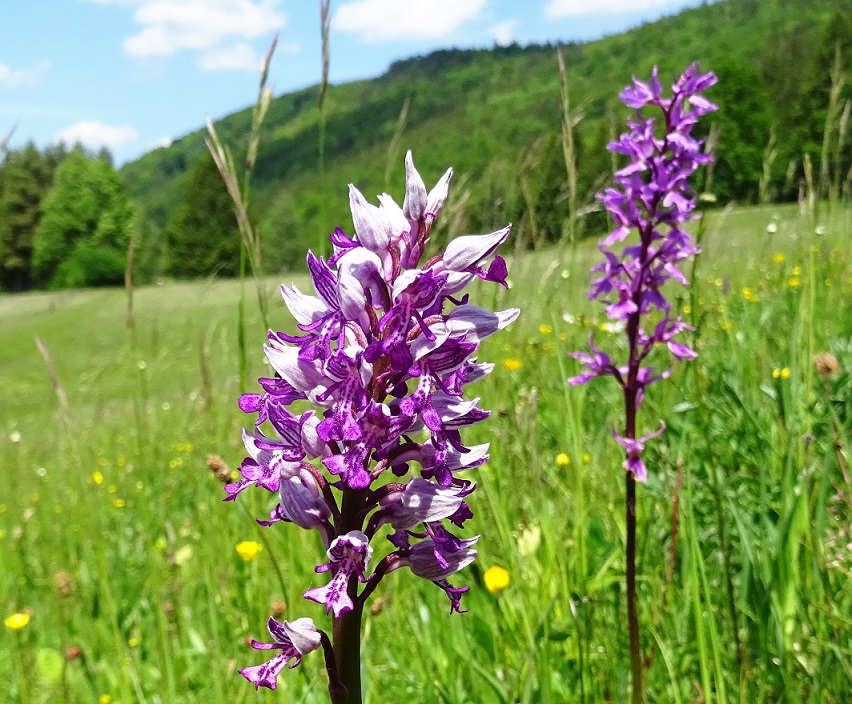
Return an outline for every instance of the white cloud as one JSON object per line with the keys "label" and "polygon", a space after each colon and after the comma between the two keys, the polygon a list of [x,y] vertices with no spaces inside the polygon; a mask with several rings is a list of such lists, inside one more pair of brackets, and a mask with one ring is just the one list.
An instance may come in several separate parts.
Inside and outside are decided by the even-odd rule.
{"label": "white cloud", "polygon": [[228,70],[241,70],[260,71],[263,58],[256,53],[252,46],[246,43],[240,43],[229,47],[208,51],[201,54],[198,61],[199,66],[205,71]]}
{"label": "white cloud", "polygon": [[201,50],[212,49],[222,42],[236,37],[246,39],[260,37],[282,27],[285,22],[285,16],[276,10],[277,0],[139,0],[139,5],[134,15],[134,21],[143,27],[141,32],[126,39],[123,46],[127,53],[138,56],[168,55],[183,49]]}
{"label": "white cloud", "polygon": [[60,131],[54,137],[54,142],[64,142],[69,145],[80,143],[91,149],[99,149],[104,146],[114,152],[118,151],[138,138],[138,133],[134,128],[128,125],[116,126],[107,125],[99,121],[83,120]]}
{"label": "white cloud", "polygon": [[596,0],[592,3],[588,0],[550,0],[545,10],[546,15],[551,19],[567,17],[577,17],[597,15],[602,15],[608,13],[633,13],[656,8],[662,8],[673,5],[672,0]]}
{"label": "white cloud", "polygon": [[332,21],[332,27],[337,30],[359,34],[363,40],[376,43],[392,41],[442,38],[450,34],[463,23],[478,15],[487,0],[358,0],[342,5],[336,12]]}
{"label": "white cloud", "polygon": [[167,135],[156,140],[149,145],[149,150],[152,150],[160,148],[165,148],[169,147],[173,143],[173,139]]}
{"label": "white cloud", "polygon": [[514,31],[517,25],[516,20],[508,20],[492,26],[489,30],[489,32],[497,45],[502,46],[506,46],[512,43],[514,39]]}
{"label": "white cloud", "polygon": [[234,69],[259,68],[261,58],[246,41],[266,37],[283,27],[286,21],[285,15],[278,10],[281,0],[89,0],[96,3],[135,6],[133,18],[140,31],[124,39],[122,46],[126,53],[136,57],[169,56],[181,51],[199,52],[198,64],[205,70]]}
{"label": "white cloud", "polygon": [[4,63],[0,63],[0,86],[13,87],[34,83],[38,81],[39,77],[50,69],[50,62],[42,62],[42,63],[23,69],[14,69]]}

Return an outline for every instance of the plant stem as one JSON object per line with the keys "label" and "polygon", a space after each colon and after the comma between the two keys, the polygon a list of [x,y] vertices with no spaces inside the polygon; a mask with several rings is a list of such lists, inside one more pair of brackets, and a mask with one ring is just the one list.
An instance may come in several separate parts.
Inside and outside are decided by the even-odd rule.
{"label": "plant stem", "polygon": [[[636,483],[634,473],[629,471],[626,474],[626,524],[627,528],[626,565],[627,610],[628,618],[631,668],[632,694],[631,700],[633,704],[642,704],[642,662],[636,591]],[[635,439],[636,393],[628,388],[625,394],[626,420],[626,437]]]}
{"label": "plant stem", "polygon": [[[635,474],[631,471],[626,471],[626,525],[627,529],[626,560],[626,585],[631,667],[632,696],[631,700],[633,704],[643,704],[642,660],[636,592],[636,488]],[[631,440],[636,440],[636,418],[638,403],[639,384],[638,379],[641,361],[641,354],[638,349],[640,326],[640,318],[642,311],[642,289],[641,282],[632,296],[637,310],[627,319],[626,334],[629,348],[627,377],[623,389],[625,404],[625,437]],[[639,261],[646,262],[654,226],[652,222],[648,227],[640,231],[641,252]],[[656,199],[651,210],[656,211],[657,203]]]}
{"label": "plant stem", "polygon": [[355,609],[333,620],[333,647],[339,680],[346,690],[337,697],[333,697],[333,704],[362,704],[360,666],[361,626],[363,606],[357,599],[357,578],[353,577],[349,587],[350,596],[355,604]]}

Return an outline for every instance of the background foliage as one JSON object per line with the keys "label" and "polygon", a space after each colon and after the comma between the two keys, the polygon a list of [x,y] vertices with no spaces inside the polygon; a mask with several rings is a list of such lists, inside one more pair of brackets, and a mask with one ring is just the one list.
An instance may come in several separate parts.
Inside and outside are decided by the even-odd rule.
{"label": "background foliage", "polygon": [[[575,136],[576,204],[572,207],[568,192],[569,173],[561,146],[561,98],[555,46],[497,47],[490,50],[444,50],[396,62],[379,78],[329,87],[326,95],[324,169],[320,169],[318,87],[311,87],[274,98],[264,124],[252,179],[266,272],[303,267],[306,248],[321,249],[329,231],[350,221],[342,185],[354,179],[367,195],[388,189],[406,148],[411,148],[423,173],[433,180],[451,163],[456,172],[451,222],[455,231],[488,231],[510,221],[521,246],[557,241],[569,232],[591,235],[604,225],[593,195],[610,176],[614,163],[604,149],[626,116],[614,97],[633,74],[644,75],[657,63],[666,82],[694,59],[721,75],[713,97],[721,106],[711,132],[718,141],[718,163],[707,186],[722,204],[799,200],[808,190],[805,156],[810,160],[814,192],[822,196],[852,192],[852,118],[841,119],[852,92],[852,54],[852,6],[845,0],[725,0],[709,3],[598,41],[563,46]],[[233,274],[238,246],[225,197],[212,171],[200,129],[121,168],[120,175],[135,203],[137,216],[124,240],[132,233],[139,253],[133,264],[137,280]],[[41,155],[31,147],[7,155],[0,174],[0,284],[9,291],[38,286],[96,285],[116,278],[118,241],[63,254],[76,259],[59,274],[56,251],[33,271],[30,259],[36,229],[60,154],[53,150]],[[218,134],[242,160],[252,120],[250,108],[216,122]],[[53,231],[41,251],[49,251],[60,240]],[[92,228],[83,239],[98,238]]]}

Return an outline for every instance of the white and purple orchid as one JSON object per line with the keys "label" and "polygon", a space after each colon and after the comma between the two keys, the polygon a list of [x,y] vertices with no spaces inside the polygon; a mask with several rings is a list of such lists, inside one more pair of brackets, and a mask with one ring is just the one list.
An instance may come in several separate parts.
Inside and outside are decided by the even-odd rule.
{"label": "white and purple orchid", "polygon": [[[330,559],[316,570],[331,575],[329,583],[304,591],[304,598],[320,603],[337,621],[360,608],[386,574],[402,567],[442,588],[450,598],[451,610],[461,611],[460,600],[467,587],[453,588],[446,579],[476,559],[475,538],[460,539],[443,526],[444,520],[460,528],[473,515],[466,501],[477,485],[457,475],[487,462],[487,445],[466,448],[459,431],[489,417],[477,401],[463,399],[463,387],[489,374],[494,365],[477,363],[474,356],[482,341],[516,320],[517,308],[493,313],[470,303],[458,294],[476,278],[506,286],[506,263],[495,251],[509,237],[509,226],[489,234],[464,236],[451,241],[446,251],[421,264],[434,222],[445,204],[453,170],[449,169],[429,193],[408,152],[406,159],[406,194],[401,209],[387,193],[379,197],[379,206],[372,205],[353,185],[348,188],[355,236],[351,238],[338,228],[330,235],[334,253],[326,260],[309,252],[307,260],[316,296],[283,285],[281,294],[300,331],[295,335],[269,331],[265,354],[277,377],[259,380],[264,392],[242,395],[241,410],[257,414],[256,426],[268,425],[270,430],[243,431],[248,457],[240,467],[242,478],[226,487],[228,501],[253,484],[277,495],[279,500],[264,527],[286,521],[307,530],[319,530]],[[308,619],[282,624],[269,620],[275,644],[253,644],[258,649],[278,648],[283,652],[264,665],[240,670],[256,686],[275,687],[275,678],[286,662],[300,659],[305,641],[314,649],[314,624]],[[371,573],[367,573],[374,549],[371,543],[383,525],[391,525],[390,549]],[[316,408],[297,417],[288,407],[295,401],[311,403]],[[293,632],[311,636],[298,640]]]}

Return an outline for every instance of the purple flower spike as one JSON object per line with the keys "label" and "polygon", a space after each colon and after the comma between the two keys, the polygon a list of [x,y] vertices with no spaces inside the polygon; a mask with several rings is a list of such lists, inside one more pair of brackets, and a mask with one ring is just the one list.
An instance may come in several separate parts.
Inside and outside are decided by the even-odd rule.
{"label": "purple flower spike", "polygon": [[311,618],[300,618],[291,623],[287,621],[280,622],[271,617],[266,624],[274,643],[265,643],[252,640],[251,645],[256,650],[280,650],[281,652],[270,660],[260,665],[240,669],[239,673],[258,688],[262,686],[274,690],[277,686],[277,678],[279,673],[290,660],[295,660],[289,669],[297,666],[301,661],[302,656],[318,648],[321,643],[321,637]]}
{"label": "purple flower spike", "polygon": [[[700,167],[713,159],[701,141],[691,135],[698,118],[717,107],[699,94],[717,81],[712,73],[701,74],[697,63],[690,66],[672,87],[672,97],[664,97],[656,66],[648,83],[637,79],[620,94],[622,102],[637,112],[628,122],[629,131],[608,146],[611,151],[629,158],[629,163],[614,174],[615,186],[607,188],[597,197],[612,217],[614,229],[598,243],[605,260],[594,267],[590,298],[605,303],[608,318],[623,325],[627,340],[627,360],[613,361],[608,354],[596,348],[590,336],[591,353],[572,354],[586,369],[567,383],[582,384],[600,376],[614,376],[624,395],[625,431],[623,436],[613,429],[614,438],[625,449],[625,515],[626,519],[625,572],[632,689],[636,702],[643,696],[643,664],[636,591],[636,482],[646,482],[648,472],[642,458],[645,442],[663,433],[664,425],[657,432],[637,438],[637,414],[649,384],[669,376],[671,369],[658,373],[646,360],[656,346],[666,344],[671,355],[679,360],[695,358],[696,352],[673,338],[688,327],[676,316],[662,289],[671,278],[684,286],[689,283],[677,264],[699,252],[699,247],[683,226],[698,217],[693,212],[697,203],[688,178]],[[635,231],[639,242],[629,240]],[[645,330],[649,324],[654,326],[650,333]]]}
{"label": "purple flower spike", "polygon": [[[389,194],[380,194],[377,206],[350,184],[349,197],[354,233],[337,228],[330,235],[333,252],[327,259],[308,253],[307,262],[313,292],[283,285],[280,292],[298,330],[287,332],[268,331],[264,352],[276,376],[260,380],[263,392],[244,394],[238,403],[244,412],[256,414],[253,431],[243,431],[247,456],[240,466],[241,478],[225,487],[228,502],[254,484],[279,498],[258,523],[266,528],[288,523],[320,533],[329,560],[315,571],[329,573],[329,583],[303,591],[303,598],[320,604],[335,620],[334,637],[351,643],[340,631],[359,627],[363,606],[384,576],[402,567],[438,585],[449,597],[452,611],[461,611],[460,600],[468,587],[452,587],[446,579],[476,559],[475,541],[451,534],[444,525],[462,528],[474,515],[468,503],[477,485],[463,475],[488,461],[488,445],[464,446],[463,429],[487,419],[490,413],[464,394],[468,386],[491,373],[495,365],[476,361],[481,343],[517,319],[518,309],[493,312],[473,304],[463,290],[477,279],[506,286],[507,265],[497,251],[510,235],[509,226],[488,234],[463,236],[451,241],[444,252],[425,258],[433,225],[448,199],[452,168],[428,191],[409,151],[405,159],[405,195],[401,208]],[[323,642],[331,690],[360,687],[357,683],[339,681],[338,642],[332,643],[305,618],[291,624],[269,621],[275,643],[254,645],[259,649],[278,649],[282,652],[267,663],[240,671],[255,685],[274,688],[281,668]],[[367,572],[374,552],[370,542],[387,523],[395,531],[372,575]],[[313,407],[299,415],[292,413],[292,403]]]}
{"label": "purple flower spike", "polygon": [[[692,329],[679,318],[671,316],[671,306],[661,289],[670,279],[687,286],[688,282],[677,264],[699,252],[698,246],[683,226],[698,217],[694,212],[696,201],[688,179],[699,167],[713,160],[701,141],[691,136],[698,117],[717,108],[699,94],[717,82],[714,73],[701,74],[697,64],[692,64],[673,86],[671,98],[665,98],[656,67],[648,83],[637,79],[621,93],[621,101],[638,112],[628,123],[630,130],[608,146],[610,150],[630,158],[630,163],[615,173],[615,187],[609,187],[597,196],[612,218],[615,227],[599,244],[605,260],[591,269],[595,276],[589,296],[606,304],[606,317],[625,325],[629,354],[626,362],[615,362],[589,339],[592,354],[581,352],[570,354],[587,369],[567,380],[570,385],[582,384],[600,376],[614,376],[622,388],[629,410],[626,437],[617,436],[629,456],[625,466],[640,481],[645,481],[647,472],[641,456],[644,441],[658,434],[635,440],[635,412],[642,403],[647,385],[669,376],[670,370],[658,374],[644,362],[656,346],[665,344],[675,360],[692,360],[698,353],[674,338],[683,331]],[[647,333],[642,323],[650,315],[657,317],[652,331]],[[618,251],[614,250],[636,232],[639,242],[628,242]]]}

